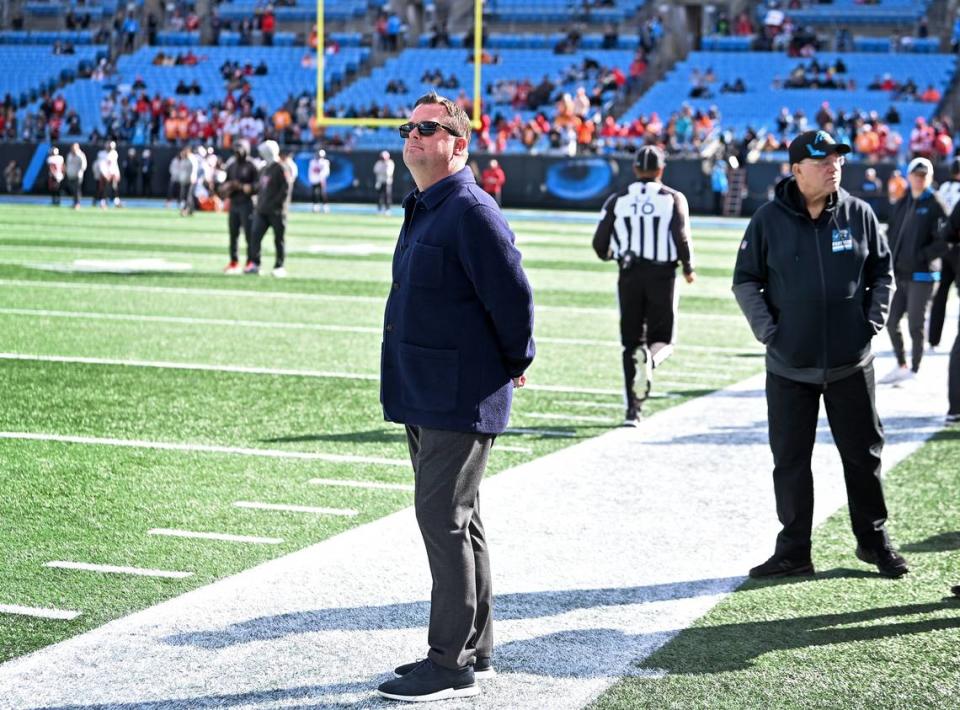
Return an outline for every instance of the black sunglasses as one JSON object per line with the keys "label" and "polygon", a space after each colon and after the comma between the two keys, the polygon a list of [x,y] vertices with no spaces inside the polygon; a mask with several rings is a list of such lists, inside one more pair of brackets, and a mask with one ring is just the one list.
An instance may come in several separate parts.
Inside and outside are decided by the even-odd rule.
{"label": "black sunglasses", "polygon": [[421,136],[426,137],[433,135],[441,127],[450,134],[456,137],[461,137],[461,134],[455,130],[445,125],[435,121],[422,121],[418,123],[412,122],[408,122],[399,126],[399,132],[402,139],[408,139],[414,129],[418,130]]}

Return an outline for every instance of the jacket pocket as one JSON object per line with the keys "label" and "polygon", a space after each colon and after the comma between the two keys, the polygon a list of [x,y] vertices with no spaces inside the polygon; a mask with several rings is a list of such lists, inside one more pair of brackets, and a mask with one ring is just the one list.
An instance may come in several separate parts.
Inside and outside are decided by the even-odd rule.
{"label": "jacket pocket", "polygon": [[443,248],[419,243],[415,243],[412,248],[409,271],[411,285],[424,288],[440,288],[443,283]]}
{"label": "jacket pocket", "polygon": [[398,376],[401,390],[400,397],[402,404],[415,410],[437,412],[447,412],[456,409],[458,395],[459,355],[458,350],[444,350],[420,347],[400,342],[398,352],[400,369]]}

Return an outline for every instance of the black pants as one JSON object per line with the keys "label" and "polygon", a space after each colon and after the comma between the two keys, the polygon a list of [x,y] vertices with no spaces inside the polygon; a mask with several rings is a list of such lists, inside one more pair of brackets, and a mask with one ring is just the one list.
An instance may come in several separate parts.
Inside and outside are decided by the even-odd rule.
{"label": "black pants", "polygon": [[885,528],[887,514],[881,482],[881,453],[884,441],[883,429],[876,410],[874,373],[872,364],[855,374],[826,386],[796,382],[768,372],[766,382],[770,443],[775,465],[773,475],[778,518],[783,526],[776,543],[776,554],[790,559],[806,559],[810,556],[814,498],[811,458],[815,441],[820,398],[823,397],[830,428],[841,456],[852,528],[858,543],[868,549],[877,549],[889,544]]}
{"label": "black pants", "polygon": [[[932,301],[929,324],[928,342],[932,346],[939,346],[945,319],[946,306],[950,291],[957,279],[957,275],[948,259],[944,258],[942,261],[941,280],[933,297]],[[960,283],[957,288],[960,289]]]}
{"label": "black pants", "polygon": [[415,476],[415,512],[426,550],[432,578],[430,619],[428,632],[429,656],[436,664],[449,668],[463,667],[478,657],[491,657],[493,648],[492,613],[492,587],[488,548],[480,515],[478,492],[495,435],[445,431],[407,425],[406,434]]}
{"label": "black pants", "polygon": [[[620,307],[620,327],[623,349],[622,358],[627,408],[639,410],[649,393],[649,381],[645,384],[643,392],[639,395],[636,390],[637,360],[637,349],[657,343],[673,344],[675,338],[676,306],[676,267],[638,261],[629,270],[621,270],[618,285],[618,292]],[[643,357],[650,358],[649,351]]]}
{"label": "black pants", "polygon": [[79,205],[82,196],[81,192],[82,188],[82,180],[77,178],[67,178],[69,194],[73,196],[73,205],[75,206]]}
{"label": "black pants", "polygon": [[898,363],[902,366],[907,364],[903,337],[901,331],[900,324],[905,312],[908,320],[908,328],[911,339],[911,366],[914,371],[918,370],[923,356],[924,346],[924,330],[926,310],[934,286],[933,282],[919,282],[897,279],[896,289],[891,302],[887,325],[888,331]]}
{"label": "black pants", "polygon": [[960,331],[959,329],[950,354],[949,362],[948,377],[948,391],[949,405],[948,414],[960,414]]}
{"label": "black pants", "polygon": [[252,224],[253,206],[251,202],[237,204],[231,199],[231,206],[228,215],[229,244],[230,260],[234,262],[239,260],[239,235],[242,228],[249,249],[252,231]]}
{"label": "black pants", "polygon": [[62,181],[51,181],[49,188],[50,193],[53,206],[54,205],[59,205],[61,201]]}
{"label": "black pants", "polygon": [[313,204],[317,206],[321,201],[323,205],[327,205],[328,201],[326,183],[324,182],[312,185],[312,192]]}
{"label": "black pants", "polygon": [[387,211],[391,208],[392,190],[392,184],[387,183],[380,186],[377,191],[378,193],[378,210]]}
{"label": "black pants", "polygon": [[180,193],[179,198],[181,205],[181,209],[187,213],[192,214],[194,210],[194,195],[196,183],[182,182],[180,185]]}
{"label": "black pants", "polygon": [[275,268],[280,268],[284,266],[285,258],[285,237],[286,217],[285,213],[278,213],[262,214],[256,211],[253,216],[251,233],[248,242],[248,260],[258,266],[261,262],[261,248],[262,240],[268,228],[273,229],[276,252]]}

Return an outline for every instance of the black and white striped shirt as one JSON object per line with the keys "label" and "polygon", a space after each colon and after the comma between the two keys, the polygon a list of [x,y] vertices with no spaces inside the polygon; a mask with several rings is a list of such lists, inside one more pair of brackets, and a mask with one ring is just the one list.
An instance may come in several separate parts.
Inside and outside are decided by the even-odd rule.
{"label": "black and white striped shirt", "polygon": [[693,272],[693,258],[689,224],[689,210],[685,195],[656,181],[637,181],[609,197],[602,208],[601,219],[594,236],[593,247],[600,258],[620,261],[628,251],[641,260],[667,265],[683,264],[684,274]]}

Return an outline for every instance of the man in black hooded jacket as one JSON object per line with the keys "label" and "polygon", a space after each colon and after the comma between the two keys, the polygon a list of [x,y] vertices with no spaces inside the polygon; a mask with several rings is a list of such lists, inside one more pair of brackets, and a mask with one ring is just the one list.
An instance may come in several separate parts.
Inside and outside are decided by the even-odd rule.
{"label": "man in black hooded jacket", "polygon": [[887,513],[880,478],[883,431],[876,409],[871,339],[883,328],[891,297],[891,254],[871,208],[839,187],[843,155],[851,150],[824,131],[810,131],[797,136],[788,150],[793,174],[776,185],[775,199],[762,206],[751,219],[738,253],[733,282],[734,293],[757,339],[766,345],[767,395],[770,443],[775,465],[773,475],[778,517],[782,525],[773,557],[749,571],[752,578],[812,574],[811,547],[813,508],[812,452],[815,440],[820,398],[824,399],[829,423],[842,459],[857,558],[877,566],[884,576],[897,577],[907,572],[907,563],[895,550],[886,532]]}

